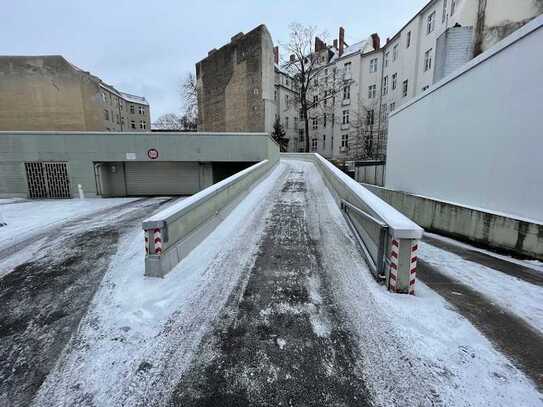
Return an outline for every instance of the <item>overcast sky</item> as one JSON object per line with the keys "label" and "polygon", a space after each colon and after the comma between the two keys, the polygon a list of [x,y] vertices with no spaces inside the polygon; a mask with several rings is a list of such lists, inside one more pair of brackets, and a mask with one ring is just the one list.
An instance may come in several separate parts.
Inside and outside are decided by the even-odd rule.
{"label": "overcast sky", "polygon": [[388,0],[384,2],[373,0],[312,1],[290,0],[176,0],[1,0],[0,15],[0,53],[14,55],[61,54],[74,64],[98,76],[104,81],[123,91],[146,97],[151,104],[152,121],[165,112],[181,112],[182,105],[178,91],[180,79],[194,69],[194,64],[206,56],[209,49],[222,47],[234,35],[241,31],[247,32],[261,23],[266,24],[276,44],[288,40],[288,24],[294,21],[317,26],[319,31],[326,31],[330,39],[337,38],[338,26],[343,25],[346,30],[346,43],[353,43],[366,38],[373,32],[378,32],[384,44],[386,37],[396,33],[428,0]]}

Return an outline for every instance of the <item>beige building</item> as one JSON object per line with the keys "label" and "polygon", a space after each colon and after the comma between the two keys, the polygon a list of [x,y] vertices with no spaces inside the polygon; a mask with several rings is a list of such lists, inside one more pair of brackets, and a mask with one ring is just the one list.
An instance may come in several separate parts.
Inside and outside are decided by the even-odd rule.
{"label": "beige building", "polygon": [[150,112],[149,105],[145,98],[120,92],[97,77],[74,66],[63,57],[53,56],[0,56],[0,130],[7,131],[92,131],[141,132],[150,131]]}

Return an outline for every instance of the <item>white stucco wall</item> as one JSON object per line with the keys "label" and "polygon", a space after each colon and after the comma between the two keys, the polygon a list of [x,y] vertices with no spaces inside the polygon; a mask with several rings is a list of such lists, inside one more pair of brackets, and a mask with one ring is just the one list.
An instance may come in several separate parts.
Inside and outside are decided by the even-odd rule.
{"label": "white stucco wall", "polygon": [[446,78],[390,116],[386,182],[386,187],[460,204],[532,219],[543,221],[543,120],[542,116],[543,84],[543,61],[541,47],[543,40],[543,16],[540,16],[465,66],[463,70]]}

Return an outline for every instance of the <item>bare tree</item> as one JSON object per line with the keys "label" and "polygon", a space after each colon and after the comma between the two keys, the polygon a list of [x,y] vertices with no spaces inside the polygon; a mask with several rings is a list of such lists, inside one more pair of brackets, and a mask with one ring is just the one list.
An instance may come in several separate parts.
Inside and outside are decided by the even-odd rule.
{"label": "bare tree", "polygon": [[351,120],[351,124],[353,141],[350,145],[349,158],[354,160],[371,159],[376,158],[377,141],[379,129],[379,123],[378,116],[380,113],[377,102],[374,102],[367,105],[361,105],[361,108],[354,112],[354,116]]}
{"label": "bare tree", "polygon": [[[343,73],[335,67],[329,66],[326,54],[329,50],[321,39],[326,37],[325,33],[318,34],[315,26],[304,26],[298,23],[290,23],[289,43],[281,45],[285,51],[282,55],[288,55],[288,59],[282,61],[282,67],[291,74],[295,81],[297,91],[294,100],[290,103],[295,103],[300,113],[300,119],[304,121],[305,151],[309,153],[309,120],[320,122],[334,118],[335,95],[343,89],[345,85],[352,84],[352,80],[345,81]],[[312,48],[315,40],[315,46],[319,40],[319,47]]]}
{"label": "bare tree", "polygon": [[180,115],[173,113],[167,113],[160,116],[156,121],[152,123],[152,128],[160,130],[184,130]]}
{"label": "bare tree", "polygon": [[197,126],[195,122],[185,114],[181,115],[174,113],[167,113],[160,116],[156,121],[152,123],[152,128],[158,130],[185,131],[197,131]]}
{"label": "bare tree", "polygon": [[180,92],[182,100],[183,106],[183,115],[184,119],[189,127],[196,129],[198,120],[198,108],[197,85],[197,81],[195,75],[190,71],[184,78],[181,82],[180,88]]}

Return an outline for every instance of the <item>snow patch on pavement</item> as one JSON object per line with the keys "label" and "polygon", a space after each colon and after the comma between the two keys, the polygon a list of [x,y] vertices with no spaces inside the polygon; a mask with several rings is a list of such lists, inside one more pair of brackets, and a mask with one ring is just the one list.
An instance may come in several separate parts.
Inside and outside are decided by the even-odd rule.
{"label": "snow patch on pavement", "polygon": [[24,201],[1,206],[0,211],[5,222],[7,222],[7,226],[0,228],[0,249],[3,249],[19,241],[23,240],[44,229],[53,225],[64,222],[77,217],[90,214],[96,211],[117,206],[123,204],[137,200],[138,198],[89,198],[84,200],[76,199],[50,200],[40,200]]}
{"label": "snow patch on pavement", "polygon": [[464,259],[457,255],[420,241],[419,250],[419,257],[449,277],[461,282],[479,292],[504,309],[514,313],[533,327],[543,333],[543,287],[532,284],[482,265]]}

